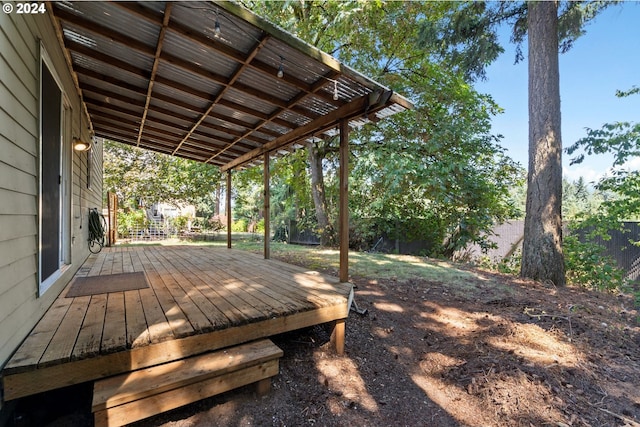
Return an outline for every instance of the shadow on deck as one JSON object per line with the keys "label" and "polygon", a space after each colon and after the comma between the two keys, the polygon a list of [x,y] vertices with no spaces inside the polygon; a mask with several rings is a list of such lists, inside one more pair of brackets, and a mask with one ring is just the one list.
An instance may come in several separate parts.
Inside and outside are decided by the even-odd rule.
{"label": "shadow on deck", "polygon": [[171,247],[142,247],[106,248],[99,254],[90,256],[75,277],[106,276],[122,273],[144,272],[148,284],[146,288],[66,298],[73,281],[67,286],[4,368],[3,373],[5,399],[9,400],[140,369],[310,326],[347,319],[353,292],[352,285],[315,272],[274,260],[265,260],[258,255],[224,248],[175,246]]}

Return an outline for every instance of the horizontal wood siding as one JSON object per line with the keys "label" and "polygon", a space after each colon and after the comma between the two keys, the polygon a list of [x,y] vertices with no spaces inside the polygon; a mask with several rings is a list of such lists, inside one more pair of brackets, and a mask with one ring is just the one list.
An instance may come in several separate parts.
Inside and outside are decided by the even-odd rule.
{"label": "horizontal wood siding", "polygon": [[72,182],[71,211],[71,263],[57,282],[43,296],[38,296],[38,284],[39,136],[39,74],[41,41],[61,81],[64,92],[71,107],[73,136],[89,139],[88,125],[85,118],[81,127],[79,120],[80,99],[49,15],[33,15],[7,14],[1,13],[0,19],[0,122],[0,367],[4,366],[10,357],[51,305],[89,254],[87,246],[87,213],[89,207],[101,207],[102,177],[102,145],[95,146],[92,186],[89,190],[86,185],[86,153],[72,153],[70,178]]}

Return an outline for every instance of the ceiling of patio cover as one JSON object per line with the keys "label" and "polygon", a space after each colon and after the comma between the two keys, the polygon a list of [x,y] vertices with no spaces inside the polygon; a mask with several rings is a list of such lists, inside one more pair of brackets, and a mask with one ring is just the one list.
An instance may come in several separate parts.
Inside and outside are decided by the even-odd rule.
{"label": "ceiling of patio cover", "polygon": [[335,134],[338,123],[347,118],[354,127],[411,108],[411,104],[404,98],[240,6],[230,2],[48,2],[53,14],[53,21],[82,95],[95,136],[219,166],[224,170],[259,163],[265,152],[280,154],[302,146],[310,139]]}

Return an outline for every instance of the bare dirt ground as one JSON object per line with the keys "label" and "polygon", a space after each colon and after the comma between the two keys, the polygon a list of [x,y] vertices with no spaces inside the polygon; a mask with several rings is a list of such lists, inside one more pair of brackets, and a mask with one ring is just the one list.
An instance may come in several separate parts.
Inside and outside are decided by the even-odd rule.
{"label": "bare dirt ground", "polygon": [[[328,333],[322,326],[277,337],[273,340],[284,350],[279,375],[273,379],[271,392],[262,398],[255,395],[251,386],[214,397],[134,424],[138,427],[253,426],[524,426],[640,426],[640,332],[639,315],[630,296],[597,293],[573,288],[559,289],[486,272],[467,270],[472,276],[462,286],[415,279],[406,281],[355,279],[357,304],[367,315],[352,313],[346,324],[346,355],[338,356],[328,351]],[[91,426],[90,389],[80,387],[55,395],[28,400],[18,405],[16,426]],[[55,402],[43,410],[43,401]]]}

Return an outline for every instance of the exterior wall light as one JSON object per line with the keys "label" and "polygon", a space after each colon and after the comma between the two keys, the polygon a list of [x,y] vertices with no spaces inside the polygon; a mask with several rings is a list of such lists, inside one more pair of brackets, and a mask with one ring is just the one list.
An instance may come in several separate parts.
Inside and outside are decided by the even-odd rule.
{"label": "exterior wall light", "polygon": [[82,152],[86,152],[87,151],[91,148],[91,144],[78,138],[74,138],[73,143],[73,147],[74,151]]}

